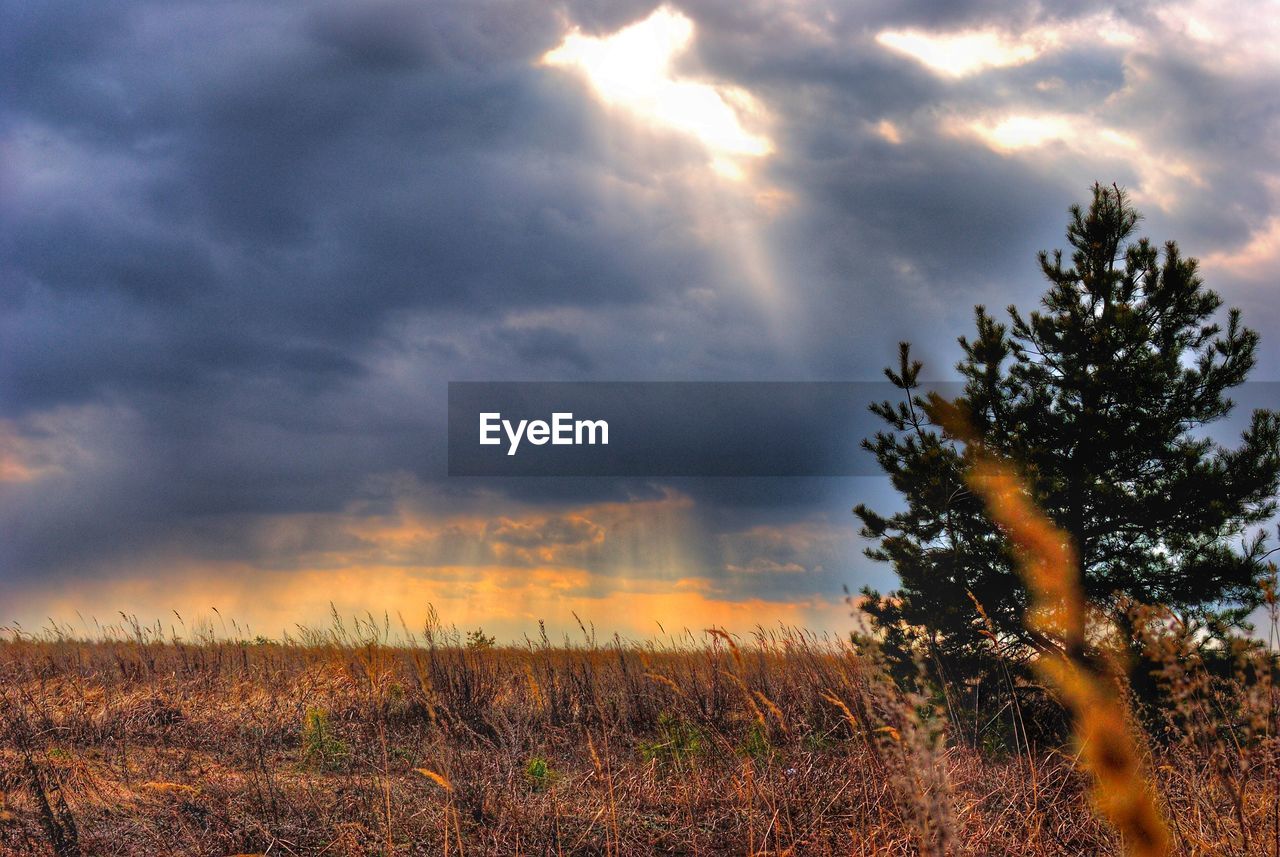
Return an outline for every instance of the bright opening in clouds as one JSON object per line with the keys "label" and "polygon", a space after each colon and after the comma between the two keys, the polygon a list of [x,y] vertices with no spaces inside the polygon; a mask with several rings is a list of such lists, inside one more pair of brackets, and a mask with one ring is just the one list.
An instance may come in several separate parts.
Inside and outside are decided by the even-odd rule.
{"label": "bright opening in clouds", "polygon": [[1014,30],[997,27],[968,28],[949,32],[935,32],[917,28],[884,29],[874,38],[879,45],[910,57],[941,76],[958,79],[994,69],[1022,66],[1077,46],[1086,46],[1125,49],[1132,47],[1140,41],[1134,27],[1114,11],[1104,10],[1084,17],[1052,20]]}
{"label": "bright opening in clouds", "polygon": [[718,171],[735,178],[743,176],[739,159],[764,157],[774,149],[768,137],[747,130],[742,116],[759,121],[760,107],[749,93],[739,87],[707,82],[680,76],[673,67],[674,60],[688,50],[694,38],[694,23],[685,15],[664,5],[642,20],[605,37],[586,36],[575,27],[558,47],[542,57],[546,65],[575,69],[584,75],[602,101],[632,112],[638,119],[690,135],[706,146]]}
{"label": "bright opening in clouds", "polygon": [[885,30],[876,35],[876,41],[882,45],[911,57],[935,71],[957,79],[986,69],[1020,65],[1035,59],[1041,50],[1035,45],[1013,39],[999,31],[990,30],[937,34],[933,34],[918,30]]}
{"label": "bright opening in clouds", "polygon": [[979,124],[974,127],[994,148],[1004,151],[1011,151],[1040,146],[1052,141],[1060,141],[1068,138],[1071,133],[1071,123],[1063,117],[1049,116],[1014,116],[1003,120],[988,128]]}
{"label": "bright opening in clouds", "polygon": [[1140,179],[1131,191],[1143,205],[1171,210],[1190,201],[1190,194],[1205,186],[1197,169],[1181,154],[1163,149],[1158,139],[1149,141],[1101,123],[1098,118],[1085,114],[1042,114],[1037,115],[1012,115],[962,120],[951,119],[942,123],[941,129],[952,136],[974,138],[996,153],[1009,156],[1021,154],[1037,157],[1044,156],[1046,148],[1055,147],[1072,156],[1098,159],[1111,164],[1113,169],[1132,170]]}

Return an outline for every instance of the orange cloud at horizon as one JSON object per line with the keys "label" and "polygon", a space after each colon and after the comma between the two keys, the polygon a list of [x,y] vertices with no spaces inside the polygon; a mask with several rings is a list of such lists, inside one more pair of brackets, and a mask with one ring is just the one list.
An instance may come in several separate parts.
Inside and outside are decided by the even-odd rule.
{"label": "orange cloud at horizon", "polygon": [[730,598],[701,577],[665,580],[622,578],[605,580],[583,569],[505,566],[412,568],[397,566],[268,572],[239,563],[195,566],[172,570],[167,581],[159,575],[83,582],[72,591],[64,587],[26,590],[21,598],[26,616],[16,620],[31,633],[52,619],[76,634],[95,636],[99,628],[118,624],[121,612],[180,635],[200,621],[210,622],[216,633],[297,637],[299,627],[327,628],[334,609],[345,618],[370,614],[389,617],[393,631],[420,632],[429,611],[434,610],[445,623],[466,630],[482,627],[507,642],[535,636],[542,621],[550,633],[578,635],[578,619],[595,626],[603,638],[613,634],[644,639],[720,626],[738,634],[781,624],[841,634],[856,627],[849,606],[841,599],[808,598],[791,601]]}
{"label": "orange cloud at horizon", "polygon": [[699,528],[692,498],[669,490],[648,498],[542,508],[503,507],[484,512],[435,513],[407,497],[377,515],[358,505],[339,513],[290,514],[252,520],[239,532],[240,558],[201,557],[199,536],[179,537],[142,560],[104,560],[77,576],[73,585],[57,579],[0,582],[0,625],[16,622],[29,632],[53,622],[67,624],[72,634],[93,636],[125,614],[188,637],[195,617],[210,619],[214,631],[233,635],[297,636],[299,626],[328,627],[333,609],[343,617],[388,615],[393,630],[419,631],[430,610],[463,630],[480,627],[506,641],[537,635],[540,621],[553,631],[578,633],[578,619],[595,624],[601,634],[648,638],[688,628],[696,633],[712,625],[740,632],[780,623],[842,633],[855,626],[839,591],[815,595],[812,587],[798,595],[762,596],[768,577],[821,572],[836,545],[834,529],[817,522],[757,526],[708,541]]}

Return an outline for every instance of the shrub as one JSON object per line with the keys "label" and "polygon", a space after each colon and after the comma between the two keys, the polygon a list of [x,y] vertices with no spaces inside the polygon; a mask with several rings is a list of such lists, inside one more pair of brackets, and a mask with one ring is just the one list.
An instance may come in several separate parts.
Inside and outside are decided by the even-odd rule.
{"label": "shrub", "polygon": [[548,759],[538,756],[529,759],[525,768],[525,778],[534,791],[542,791],[551,786],[558,777],[557,773],[550,765]]}
{"label": "shrub", "polygon": [[322,770],[338,770],[345,766],[349,757],[349,751],[346,745],[333,734],[329,721],[327,712],[322,709],[312,708],[306,712],[302,732],[302,753],[304,762]]}

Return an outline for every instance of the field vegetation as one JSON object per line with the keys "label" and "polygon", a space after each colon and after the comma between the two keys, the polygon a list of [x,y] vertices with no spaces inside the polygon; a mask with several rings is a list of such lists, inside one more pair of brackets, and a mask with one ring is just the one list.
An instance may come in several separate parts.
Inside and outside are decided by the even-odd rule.
{"label": "field vegetation", "polygon": [[[763,630],[742,640],[717,630],[659,642],[598,641],[588,627],[575,640],[500,647],[482,633],[463,635],[434,621],[414,633],[383,617],[302,630],[292,640],[241,639],[174,621],[168,628],[125,621],[88,641],[56,627],[34,636],[10,631],[0,653],[0,854],[329,854],[740,854],[1079,854],[1147,853],[1275,855],[1280,841],[1280,779],[1275,656],[1245,643],[1209,658],[1168,613],[1134,606],[1153,674],[1170,704],[1156,714],[1127,695],[1122,672],[1097,679],[1122,722],[1094,724],[1093,747],[1068,737],[1072,693],[1011,674],[1004,684],[938,687],[922,668],[919,682],[894,681],[867,638],[826,639],[795,629]],[[1115,814],[1132,789],[1137,801],[1152,795],[1160,837]],[[1099,776],[1095,751],[1104,738],[1122,770]],[[1125,753],[1131,753],[1140,778],[1126,780]]]}

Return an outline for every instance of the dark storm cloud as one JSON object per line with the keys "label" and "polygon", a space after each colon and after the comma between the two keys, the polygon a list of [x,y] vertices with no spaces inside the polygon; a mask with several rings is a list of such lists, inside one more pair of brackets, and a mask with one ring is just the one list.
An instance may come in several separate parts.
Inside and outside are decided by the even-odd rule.
{"label": "dark storm cloud", "polygon": [[[1277,108],[1274,65],[1234,64],[1171,32],[1151,7],[990,2],[880,4],[689,3],[699,34],[680,72],[734,82],[766,104],[775,152],[759,169],[759,184],[786,201],[774,212],[755,211],[712,176],[699,145],[601,106],[578,76],[535,64],[575,24],[599,36],[646,16],[655,3],[377,2],[373,3],[0,3],[0,57],[6,92],[0,111],[0,430],[42,467],[36,479],[0,486],[0,566],[10,579],[99,574],[164,549],[287,567],[300,555],[357,549],[316,524],[280,544],[259,536],[265,520],[288,515],[379,514],[411,501],[424,515],[658,498],[666,487],[635,480],[533,480],[511,483],[443,479],[446,380],[875,379],[902,337],[916,340],[937,379],[946,376],[975,302],[1029,304],[1041,290],[1033,252],[1060,245],[1066,205],[1083,198],[1090,180],[1148,182],[1132,160],[1065,142],[1010,155],[947,127],[1010,112],[1074,115],[1136,135],[1154,163],[1184,159],[1201,181],[1168,178],[1181,199],[1167,210],[1148,206],[1147,232],[1200,253],[1241,245],[1272,211]],[[671,483],[694,500],[709,538],[696,556],[743,591],[781,596],[836,586],[842,541],[810,530],[752,530],[752,522],[783,528],[818,510],[841,528],[848,490],[822,481],[686,480]],[[950,80],[874,42],[881,29],[1062,28],[1104,11],[1140,34],[1130,47],[1070,36],[1034,61]],[[741,249],[715,228],[741,221],[772,264],[778,303],[769,305],[737,269]],[[1280,320],[1261,286],[1231,274],[1219,285],[1255,326]],[[554,514],[536,530],[543,539],[569,538]]]}
{"label": "dark storm cloud", "polygon": [[[458,309],[491,314],[530,305],[640,301],[668,283],[710,276],[698,247],[661,235],[660,222],[677,214],[602,198],[582,99],[529,67],[559,32],[554,16],[502,15],[500,8],[385,6],[359,11],[279,5],[268,10],[179,8],[158,4],[117,7],[114,19],[97,25],[97,42],[78,34],[81,18],[59,20],[79,50],[28,61],[59,25],[32,12],[9,14],[18,81],[4,121],[11,135],[13,192],[6,204],[14,285],[25,292],[23,327],[39,328],[48,298],[61,336],[74,341],[94,317],[120,313],[175,333],[154,332],[166,349],[213,338],[195,354],[171,353],[170,370],[199,381],[220,349],[229,366],[273,364],[332,346],[356,353],[396,313]],[[33,348],[13,355],[17,399],[68,386],[83,390],[145,380],[99,360],[50,365]],[[118,325],[120,351],[141,350],[128,325]],[[55,174],[49,183],[33,180],[42,169]]]}
{"label": "dark storm cloud", "polygon": [[[390,321],[423,313],[494,319],[525,306],[637,303],[661,288],[712,277],[701,249],[663,228],[679,211],[600,194],[588,103],[530,66],[560,35],[559,19],[538,8],[439,4],[206,6],[138,3],[78,9],[11,6],[2,14],[9,88],[2,122],[6,132],[3,410],[14,419],[106,401],[137,417],[138,425],[103,416],[94,439],[101,456],[126,465],[16,497],[9,513],[24,519],[6,566],[22,573],[145,546],[192,516],[340,507],[371,473],[407,468],[430,474],[430,421],[407,426],[368,378],[365,364]],[[515,365],[583,372],[592,360],[572,333],[534,324],[503,331],[495,340]]]}

